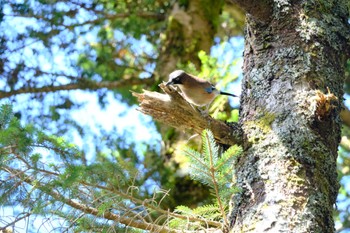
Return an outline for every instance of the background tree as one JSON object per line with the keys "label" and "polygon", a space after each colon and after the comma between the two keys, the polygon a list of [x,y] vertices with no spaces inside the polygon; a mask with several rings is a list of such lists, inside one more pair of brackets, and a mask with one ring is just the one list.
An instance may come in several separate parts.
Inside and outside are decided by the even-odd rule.
{"label": "background tree", "polygon": [[[130,90],[139,92],[143,89],[159,91],[158,85],[176,67],[207,77],[224,86],[235,79],[230,66],[216,67],[221,62],[208,56],[211,47],[228,44],[232,37],[242,34],[244,15],[237,5],[227,2],[193,1],[76,1],[64,2],[38,1],[10,2],[2,5],[0,69],[2,79],[0,96],[4,102],[12,104],[16,116],[24,123],[29,123],[42,130],[36,131],[30,127],[22,129],[17,123],[4,120],[8,133],[2,139],[1,187],[3,191],[1,205],[20,205],[24,208],[15,216],[24,219],[39,215],[46,217],[59,216],[64,229],[74,228],[95,231],[102,228],[123,227],[110,221],[118,221],[113,214],[115,206],[131,196],[141,200],[154,200],[162,207],[171,209],[182,204],[195,207],[209,202],[207,188],[176,172],[183,166],[182,157],[173,152],[181,140],[187,140],[189,136],[159,123],[145,122],[162,135],[161,139],[155,138],[146,143],[134,141],[132,129],[119,135],[118,127],[108,131],[103,129],[102,122],[86,128],[84,115],[74,116],[74,112],[84,108],[86,93],[96,96],[102,108],[107,108],[116,100],[125,103],[125,109],[137,103]],[[340,49],[323,45],[334,35],[334,45],[348,37],[348,31],[344,23],[348,13],[345,2],[332,2],[312,1],[308,4],[276,3],[273,13],[270,2],[254,7],[247,2],[239,3],[249,13],[247,30],[246,58],[241,111],[241,122],[252,122],[251,126],[243,123],[250,142],[255,138],[258,143],[245,147],[246,154],[239,164],[251,164],[253,170],[265,159],[255,161],[254,153],[261,151],[257,146],[269,139],[272,132],[282,124],[281,115],[269,109],[261,109],[261,100],[270,100],[268,87],[274,84],[277,89],[290,90],[286,88],[277,88],[292,75],[307,87],[300,95],[290,91],[278,101],[271,99],[277,106],[290,96],[301,97],[295,100],[296,107],[312,96],[315,109],[319,110],[318,99],[327,97],[327,88],[341,100],[342,68],[341,63],[346,57],[333,52]],[[240,210],[253,197],[265,197],[254,193],[260,190],[265,178],[246,179],[244,165],[236,177],[245,184],[243,189],[248,196],[236,197],[232,217],[243,217],[234,210]],[[314,120],[315,111],[306,112],[306,122],[314,124],[310,132],[313,142],[322,143],[314,130],[327,128],[335,130],[326,134],[331,138],[337,135],[337,124],[333,124],[340,109],[340,102],[334,102],[335,107],[326,120],[316,111],[322,121]],[[219,98],[211,109],[214,116],[222,120],[234,120],[238,113]],[[341,153],[341,174],[345,177],[349,175],[347,145],[345,129]],[[338,205],[340,211],[345,210],[339,215],[339,228],[348,228],[347,201]],[[306,167],[315,165],[305,160],[300,152],[291,156],[302,167],[300,171],[309,171]],[[322,186],[330,193],[327,212],[336,195],[337,187]],[[129,210],[143,205],[136,202],[118,211],[128,218]],[[323,75],[330,59],[340,69]],[[82,141],[79,151],[61,139],[60,134],[69,141]],[[150,224],[158,219],[159,213],[152,212],[147,215]],[[336,150],[337,137],[331,142],[333,157]],[[171,196],[163,200],[164,193],[159,190],[170,190]],[[299,34],[294,34],[286,29],[291,28],[298,26]],[[325,23],[324,27],[311,27],[315,21]],[[4,118],[11,118],[9,111],[5,109],[3,113]],[[334,172],[324,180],[334,182]],[[298,145],[291,138],[283,144]],[[342,189],[342,199],[348,196],[346,189]],[[17,219],[8,219],[4,225],[9,225]],[[247,107],[259,109],[255,113],[248,111]],[[128,222],[118,220],[124,224],[140,228]],[[342,115],[345,122],[348,111],[343,111]],[[325,60],[319,59],[314,54],[322,54]],[[290,53],[286,55],[282,48],[289,48]],[[266,86],[260,86],[268,75]],[[38,150],[38,144],[49,151]],[[281,68],[287,63],[287,73]],[[288,135],[282,129],[280,136]],[[331,76],[335,79],[318,79]],[[262,71],[261,75],[249,73]],[[300,47],[291,45],[300,42]],[[111,215],[105,213],[112,208]],[[329,50],[333,56],[327,57]],[[50,156],[55,156],[55,164]],[[282,162],[291,158],[282,158]],[[323,94],[316,92],[319,88]],[[280,53],[275,48],[281,48]],[[297,65],[306,62],[304,66]]]}

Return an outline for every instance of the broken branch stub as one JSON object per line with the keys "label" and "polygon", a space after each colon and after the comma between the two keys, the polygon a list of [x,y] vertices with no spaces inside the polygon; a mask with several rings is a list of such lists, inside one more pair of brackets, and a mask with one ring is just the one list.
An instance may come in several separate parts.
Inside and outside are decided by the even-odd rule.
{"label": "broken branch stub", "polygon": [[133,96],[137,97],[140,105],[138,110],[145,114],[152,116],[156,120],[163,123],[182,130],[189,129],[193,129],[196,133],[201,134],[204,129],[210,129],[213,133],[215,138],[219,143],[227,145],[240,144],[242,143],[242,131],[238,124],[229,125],[221,121],[216,120],[209,116],[203,115],[189,104],[173,87],[169,87],[162,83],[159,86],[166,94],[144,90],[143,93],[138,93],[132,92]]}

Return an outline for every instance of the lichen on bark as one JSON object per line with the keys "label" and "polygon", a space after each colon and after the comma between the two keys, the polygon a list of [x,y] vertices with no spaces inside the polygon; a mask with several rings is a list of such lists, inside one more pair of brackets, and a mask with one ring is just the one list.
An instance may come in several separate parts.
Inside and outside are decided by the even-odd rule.
{"label": "lichen on bark", "polygon": [[[345,62],[347,57],[349,30],[343,5],[335,1],[273,1],[272,14],[262,19],[260,14],[256,17],[253,10],[247,17],[244,58],[240,120],[246,140],[244,155],[237,161],[235,178],[237,186],[243,191],[232,198],[231,209],[231,232],[334,232],[332,212],[339,186],[337,179],[336,166],[337,148],[340,138],[340,130],[339,113],[341,109],[341,101]],[[264,119],[262,115],[273,116]],[[245,1],[246,5],[254,1]]]}

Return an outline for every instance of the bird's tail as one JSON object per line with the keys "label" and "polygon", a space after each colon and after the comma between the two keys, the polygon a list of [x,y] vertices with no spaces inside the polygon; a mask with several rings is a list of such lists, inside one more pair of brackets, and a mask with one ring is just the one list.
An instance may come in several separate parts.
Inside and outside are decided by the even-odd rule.
{"label": "bird's tail", "polygon": [[230,96],[237,97],[239,96],[229,93],[220,91],[221,96],[222,95],[225,95]]}

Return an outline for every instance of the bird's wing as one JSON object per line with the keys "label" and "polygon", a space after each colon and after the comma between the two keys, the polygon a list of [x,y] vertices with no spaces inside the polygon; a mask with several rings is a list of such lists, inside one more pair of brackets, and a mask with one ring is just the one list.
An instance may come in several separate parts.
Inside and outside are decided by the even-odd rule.
{"label": "bird's wing", "polygon": [[215,87],[211,85],[211,86],[205,88],[206,92],[210,94],[211,93],[216,89]]}

